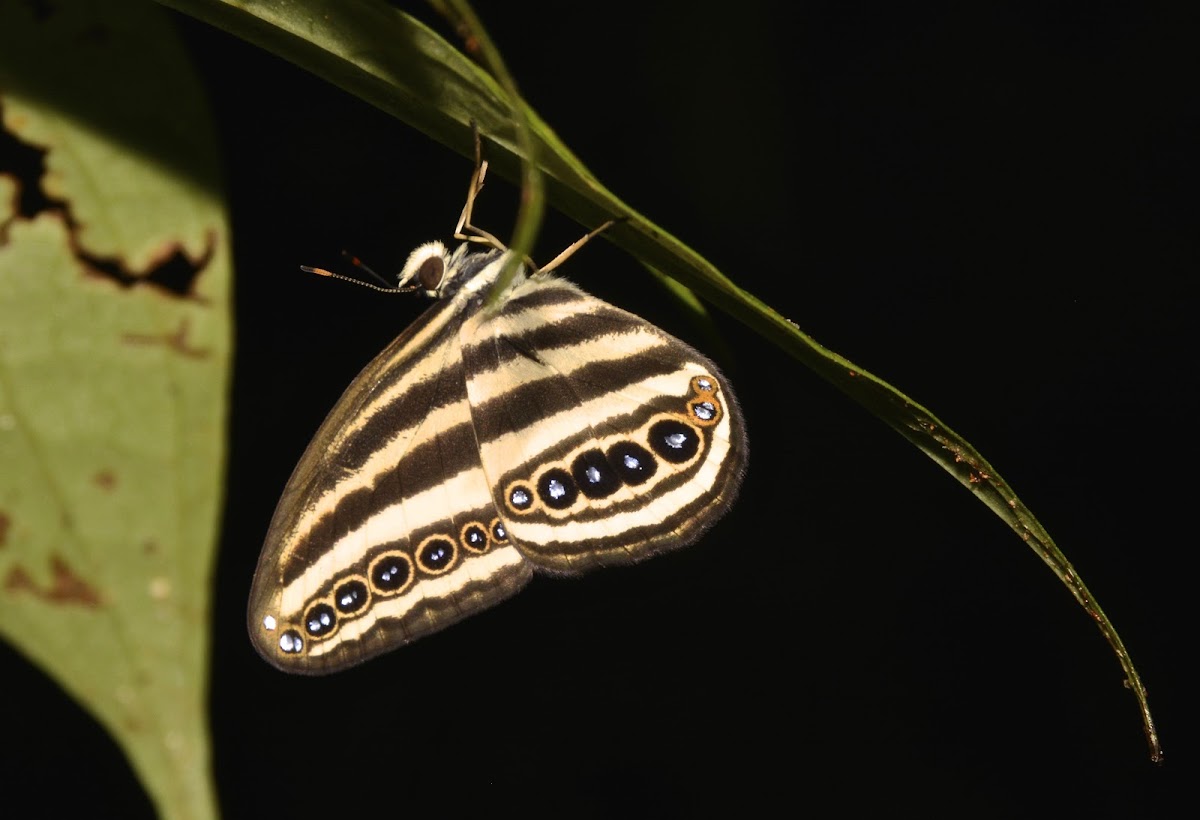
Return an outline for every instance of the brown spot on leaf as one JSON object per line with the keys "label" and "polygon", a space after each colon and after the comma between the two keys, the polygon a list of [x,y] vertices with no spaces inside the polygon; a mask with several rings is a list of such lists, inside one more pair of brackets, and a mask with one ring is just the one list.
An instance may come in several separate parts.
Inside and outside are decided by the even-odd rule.
{"label": "brown spot on leaf", "polygon": [[[10,115],[7,121],[8,128],[0,127],[0,156],[4,157],[4,173],[16,182],[11,208],[14,220],[20,218],[32,218],[43,211],[51,208],[51,202],[43,190],[41,183],[45,173],[45,149],[18,137],[28,126],[28,118],[23,115]],[[0,237],[0,244],[7,241],[7,235]]]}
{"label": "brown spot on leaf", "polygon": [[[214,258],[220,235],[214,227],[206,231],[204,249],[191,255],[182,241],[174,240],[161,242],[146,264],[134,269],[123,255],[101,256],[90,253],[81,245],[79,238],[80,224],[73,214],[71,199],[62,199],[48,195],[44,182],[53,175],[46,169],[47,148],[22,139],[20,135],[27,131],[28,118],[11,114],[0,128],[0,156],[5,157],[5,169],[17,182],[15,217],[32,218],[46,211],[58,215],[68,230],[71,249],[86,274],[111,282],[122,288],[148,285],[160,293],[206,305],[211,300],[196,293],[196,282]],[[108,39],[112,34],[107,27],[96,25],[79,33],[81,42],[92,44]],[[0,223],[0,246],[6,241],[6,225]]]}
{"label": "brown spot on leaf", "polygon": [[206,246],[201,254],[194,258],[187,253],[182,243],[175,241],[161,243],[145,270],[132,270],[123,256],[101,257],[87,253],[78,243],[77,233],[72,233],[71,241],[76,257],[86,266],[89,273],[115,283],[124,288],[142,285],[150,285],[173,296],[181,297],[204,304],[210,300],[195,293],[195,282],[214,257],[218,239],[217,230],[209,229],[206,234]]}
{"label": "brown spot on leaf", "polygon": [[52,554],[49,559],[52,576],[51,584],[41,588],[24,568],[18,565],[12,567],[5,579],[4,590],[12,592],[27,592],[50,603],[59,604],[73,604],[95,609],[102,604],[99,592],[76,574],[62,557]]}
{"label": "brown spot on leaf", "polygon": [[115,474],[112,470],[104,469],[97,472],[93,477],[93,482],[101,489],[107,491],[111,491],[116,487],[117,479]]}
{"label": "brown spot on leaf", "polygon": [[4,589],[12,591],[16,591],[24,589],[36,589],[32,580],[22,567],[15,565],[10,570],[5,580]]}
{"label": "brown spot on leaf", "polygon": [[6,514],[0,511],[0,548],[7,546],[7,538],[11,523],[11,518]]}
{"label": "brown spot on leaf", "polygon": [[211,355],[209,349],[194,347],[187,340],[189,321],[185,318],[180,321],[179,329],[171,333],[155,334],[137,334],[127,333],[122,336],[122,341],[128,344],[139,345],[163,345],[187,358],[204,359]]}

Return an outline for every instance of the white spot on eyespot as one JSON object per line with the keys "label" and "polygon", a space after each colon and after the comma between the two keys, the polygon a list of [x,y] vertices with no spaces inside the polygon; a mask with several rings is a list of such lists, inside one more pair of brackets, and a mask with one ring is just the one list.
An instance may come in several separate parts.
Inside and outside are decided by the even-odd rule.
{"label": "white spot on eyespot", "polygon": [[665,437],[665,443],[672,448],[679,449],[684,445],[686,438],[683,433],[673,433]]}
{"label": "white spot on eyespot", "polygon": [[623,457],[624,465],[630,469],[637,469],[641,466],[639,458],[628,454]]}
{"label": "white spot on eyespot", "polygon": [[281,637],[279,643],[281,649],[286,653],[296,653],[300,652],[303,646],[303,639],[296,635],[290,632],[285,632]]}
{"label": "white spot on eyespot", "polygon": [[307,625],[310,632],[318,632],[328,628],[332,625],[332,619],[330,613],[323,611],[319,611],[316,616],[310,618]]}
{"label": "white spot on eyespot", "polygon": [[598,468],[594,466],[588,466],[585,472],[587,480],[592,483],[599,483],[601,479],[601,474]]}
{"label": "white spot on eyespot", "polygon": [[275,617],[268,615],[263,618],[263,625],[265,629],[269,631],[273,631],[276,627],[277,623]]}
{"label": "white spot on eyespot", "polygon": [[552,479],[548,485],[548,492],[551,497],[555,499],[562,498],[566,493],[566,489],[562,482],[556,479]]}

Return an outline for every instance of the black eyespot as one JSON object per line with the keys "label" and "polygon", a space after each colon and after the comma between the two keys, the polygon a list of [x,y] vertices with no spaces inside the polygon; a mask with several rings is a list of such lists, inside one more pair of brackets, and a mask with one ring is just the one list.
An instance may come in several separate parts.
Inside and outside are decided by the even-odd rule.
{"label": "black eyespot", "polygon": [[418,550],[417,559],[421,569],[431,574],[439,574],[447,570],[453,564],[456,557],[456,548],[454,542],[442,535],[428,539]]}
{"label": "black eyespot", "polygon": [[712,402],[708,401],[702,401],[691,404],[691,409],[694,416],[702,422],[708,422],[713,420],[717,416],[718,412],[716,405]]}
{"label": "black eyespot", "polygon": [[533,496],[529,488],[523,485],[516,485],[510,490],[508,500],[512,508],[518,511],[525,511],[531,508],[533,503]]}
{"label": "black eyespot", "polygon": [[551,468],[543,473],[538,482],[538,497],[549,507],[553,509],[564,509],[570,507],[578,497],[578,490],[570,474],[560,468]]}
{"label": "black eyespot", "polygon": [[279,645],[282,652],[289,654],[297,654],[303,651],[304,645],[304,640],[300,633],[295,630],[287,630],[280,635]]}
{"label": "black eyespot", "polygon": [[441,282],[444,274],[444,260],[439,256],[431,256],[421,263],[416,274],[416,279],[425,290],[435,290]]}
{"label": "black eyespot", "polygon": [[663,419],[652,425],[649,432],[649,443],[654,452],[667,461],[673,463],[685,463],[695,456],[700,444],[700,438],[693,428],[682,422],[672,419]]}
{"label": "black eyespot", "polygon": [[405,588],[412,577],[412,569],[411,560],[405,555],[401,553],[386,553],[372,564],[369,575],[371,584],[375,589],[384,594],[393,594]]}
{"label": "black eyespot", "polygon": [[607,454],[609,463],[613,466],[620,479],[627,485],[636,486],[645,482],[653,476],[657,469],[657,464],[652,454],[643,447],[633,442],[620,442],[610,447]]}
{"label": "black eyespot", "polygon": [[469,524],[463,529],[462,536],[462,542],[467,549],[473,552],[482,553],[488,549],[488,532],[480,524]]}
{"label": "black eyespot", "polygon": [[508,539],[507,531],[503,523],[498,519],[493,522],[491,529],[492,537],[497,543],[505,543]]}
{"label": "black eyespot", "polygon": [[337,624],[336,615],[332,607],[324,603],[319,603],[310,608],[305,617],[305,629],[313,637],[322,637],[332,632]]}
{"label": "black eyespot", "polygon": [[356,579],[352,579],[338,586],[334,593],[334,604],[337,610],[344,614],[350,614],[358,611],[364,607],[368,600],[368,589],[362,581]]}
{"label": "black eyespot", "polygon": [[621,481],[611,465],[600,450],[593,449],[581,453],[572,463],[571,474],[580,491],[588,498],[601,498],[609,496],[621,486]]}

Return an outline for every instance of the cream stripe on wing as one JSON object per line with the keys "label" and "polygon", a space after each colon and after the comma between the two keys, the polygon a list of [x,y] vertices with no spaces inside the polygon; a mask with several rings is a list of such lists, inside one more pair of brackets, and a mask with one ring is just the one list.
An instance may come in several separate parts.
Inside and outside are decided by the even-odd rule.
{"label": "cream stripe on wing", "polygon": [[460,424],[471,422],[469,403],[464,400],[440,407],[399,432],[379,447],[355,473],[346,475],[319,497],[299,517],[296,527],[296,533],[307,532],[317,520],[332,512],[345,496],[358,490],[375,486],[378,479],[394,470],[404,456],[416,442],[417,434],[423,442]]}
{"label": "cream stripe on wing", "polygon": [[631,332],[597,337],[570,346],[554,349],[554,359],[562,363],[552,368],[543,363],[524,358],[501,363],[493,369],[476,373],[468,380],[467,391],[475,405],[503,396],[515,386],[571,374],[594,363],[625,359],[668,345],[661,335],[636,327]]}
{"label": "cream stripe on wing", "polygon": [[[544,418],[524,428],[481,443],[481,461],[486,466],[506,464],[510,469],[517,467],[559,444],[567,437],[579,432],[585,424],[596,425],[629,412],[629,403],[612,402],[611,393],[604,393],[571,409]],[[680,377],[678,372],[658,376],[629,385],[621,391],[639,391],[658,396],[668,396],[678,393]],[[708,373],[702,364],[689,362],[681,365],[680,371],[697,374]],[[500,478],[498,474],[492,476],[493,480]],[[473,404],[478,404],[472,395]]]}
{"label": "cream stripe on wing", "polygon": [[[444,366],[451,345],[457,342],[452,333],[436,348],[418,357],[407,356],[403,358],[396,357],[387,364],[387,372],[398,372],[403,370],[403,375],[391,383],[364,403],[356,416],[349,419],[330,444],[337,446],[353,437],[358,431],[367,426],[375,415],[382,412],[415,386],[437,378]],[[420,337],[433,336],[458,317],[448,310],[436,326],[423,328]],[[417,342],[411,341],[404,346],[406,350]]]}
{"label": "cream stripe on wing", "polygon": [[[363,559],[371,547],[401,540],[407,541],[411,533],[448,520],[453,514],[488,507],[494,504],[485,481],[480,481],[481,468],[475,467],[448,478],[444,482],[382,509],[365,519],[356,528],[339,539],[282,591],[280,610],[285,617],[297,612],[304,606],[308,596],[326,580],[343,572]],[[439,502],[443,493],[455,500],[455,508],[449,511]]]}

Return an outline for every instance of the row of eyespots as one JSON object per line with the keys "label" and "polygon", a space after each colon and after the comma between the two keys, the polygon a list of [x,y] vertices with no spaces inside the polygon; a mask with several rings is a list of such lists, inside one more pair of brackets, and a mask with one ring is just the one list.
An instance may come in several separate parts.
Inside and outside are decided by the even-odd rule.
{"label": "row of eyespots", "polygon": [[717,424],[723,411],[716,395],[718,388],[716,380],[708,376],[696,376],[689,382],[693,395],[687,402],[688,417],[661,418],[649,427],[646,438],[649,449],[634,441],[620,441],[603,451],[597,448],[586,450],[575,456],[568,465],[555,465],[543,470],[532,483],[519,481],[507,487],[505,502],[510,511],[517,514],[530,513],[541,503],[553,510],[569,509],[578,499],[580,494],[589,499],[600,499],[612,495],[622,486],[638,486],[654,476],[659,468],[654,456],[673,464],[684,464],[693,459],[701,447],[702,439],[694,424],[705,427]]}
{"label": "row of eyespots", "polygon": [[[445,535],[434,535],[425,539],[415,551],[416,562],[406,552],[388,551],[372,560],[366,577],[355,575],[348,576],[336,586],[331,596],[315,603],[308,608],[303,621],[304,629],[311,638],[318,640],[331,636],[336,630],[341,619],[358,616],[368,608],[373,594],[389,598],[406,591],[416,579],[417,571],[432,576],[443,574],[455,564],[460,556],[459,545],[469,553],[484,554],[494,545],[506,544],[508,540],[507,530],[499,519],[494,519],[489,527],[474,521],[461,527],[458,543]],[[284,653],[293,654],[303,651],[304,638],[298,630],[286,630],[281,636],[279,646]]]}
{"label": "row of eyespots", "polygon": [[689,416],[697,423],[703,426],[712,426],[719,422],[723,411],[720,402],[715,398],[718,387],[715,380],[707,376],[697,376],[692,379],[691,387],[695,395],[688,403]]}

